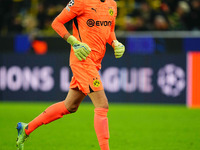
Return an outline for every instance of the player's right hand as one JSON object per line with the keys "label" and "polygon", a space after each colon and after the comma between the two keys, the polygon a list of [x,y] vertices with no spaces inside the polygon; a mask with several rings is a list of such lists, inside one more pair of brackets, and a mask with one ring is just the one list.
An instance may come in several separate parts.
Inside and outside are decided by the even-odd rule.
{"label": "player's right hand", "polygon": [[86,60],[86,57],[90,54],[91,50],[89,46],[88,45],[77,40],[74,36],[70,35],[67,40],[68,43],[72,45],[75,55],[80,61],[85,60]]}

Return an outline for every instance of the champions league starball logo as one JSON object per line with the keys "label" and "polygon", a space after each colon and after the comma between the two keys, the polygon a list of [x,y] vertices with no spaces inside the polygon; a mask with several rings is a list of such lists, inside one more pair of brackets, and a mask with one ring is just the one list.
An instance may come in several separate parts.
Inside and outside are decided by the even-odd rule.
{"label": "champions league starball logo", "polygon": [[67,4],[66,8],[69,12],[70,10],[70,6],[71,8],[74,4],[74,0],[72,0]]}
{"label": "champions league starball logo", "polygon": [[68,4],[68,5],[66,6],[71,7],[74,5],[74,0],[71,0]]}
{"label": "champions league starball logo", "polygon": [[163,94],[165,94],[167,96],[175,97],[179,96],[182,91],[184,90],[186,82],[185,81],[185,73],[183,69],[179,67],[174,65],[175,64],[167,64],[167,65],[160,69],[158,73],[158,78],[157,82],[161,89]]}

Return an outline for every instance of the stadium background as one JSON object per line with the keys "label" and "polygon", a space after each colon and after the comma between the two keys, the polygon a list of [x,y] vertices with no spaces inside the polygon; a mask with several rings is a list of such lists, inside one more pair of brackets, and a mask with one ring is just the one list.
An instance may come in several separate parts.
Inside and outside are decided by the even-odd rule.
{"label": "stadium background", "polygon": [[[199,139],[200,131],[200,113],[199,109],[188,109],[185,105],[192,106],[192,101],[195,96],[197,102],[193,104],[196,108],[200,106],[200,98],[199,94],[200,84],[199,78],[200,52],[200,0],[118,0],[118,15],[116,23],[116,32],[118,40],[122,42],[126,47],[126,54],[120,59],[115,59],[112,48],[108,45],[106,55],[103,61],[103,66],[101,71],[101,75],[105,90],[110,102],[110,111],[111,149],[164,150],[189,150],[195,150],[200,149]],[[0,102],[1,134],[0,149],[5,150],[14,149],[14,141],[15,135],[14,126],[17,121],[23,121],[27,122],[41,112],[51,103],[65,99],[72,74],[68,65],[69,54],[70,46],[56,34],[51,27],[51,22],[67,4],[70,0],[0,0]],[[45,128],[39,129],[41,137],[36,133],[33,138],[27,145],[27,149],[35,149],[35,143],[39,144],[41,149],[98,149],[98,147],[92,124],[93,110],[90,100],[86,98],[78,113],[73,116],[51,124]],[[61,133],[74,137],[81,143],[76,145],[76,141],[66,137],[72,143],[69,145],[63,145],[66,141],[52,138],[55,136],[62,138]],[[55,127],[64,128],[67,124],[72,132],[59,130]],[[49,129],[53,132],[48,138],[50,142],[45,142],[45,134],[49,133]],[[190,59],[197,59],[196,63],[191,65]],[[71,31],[71,22],[65,25]],[[88,140],[83,140],[84,135],[91,138]],[[76,124],[83,124],[86,123],[81,128]],[[74,136],[73,130],[79,130]],[[123,118],[120,124],[118,118]],[[79,120],[74,119],[80,115]]]}

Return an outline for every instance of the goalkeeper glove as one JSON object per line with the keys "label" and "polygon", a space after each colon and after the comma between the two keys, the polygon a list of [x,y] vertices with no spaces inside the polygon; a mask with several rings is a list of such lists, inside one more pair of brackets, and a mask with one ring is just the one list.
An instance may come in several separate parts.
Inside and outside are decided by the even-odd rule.
{"label": "goalkeeper glove", "polygon": [[74,53],[75,53],[75,55],[80,61],[85,60],[86,60],[86,57],[90,54],[91,50],[90,47],[86,44],[79,41],[73,36],[72,35],[68,37],[67,42],[72,45]]}
{"label": "goalkeeper glove", "polygon": [[121,43],[116,40],[113,40],[112,45],[112,46],[114,50],[115,58],[121,58],[123,55],[125,51],[125,46]]}

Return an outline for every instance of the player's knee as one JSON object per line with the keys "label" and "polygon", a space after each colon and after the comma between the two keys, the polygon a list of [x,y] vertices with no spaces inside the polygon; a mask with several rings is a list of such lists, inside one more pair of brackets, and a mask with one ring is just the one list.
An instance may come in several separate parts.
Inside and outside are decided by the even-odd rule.
{"label": "player's knee", "polygon": [[109,107],[108,100],[106,98],[104,101],[103,100],[101,104],[100,102],[100,107],[105,109],[109,109]]}
{"label": "player's knee", "polygon": [[96,107],[99,108],[109,109],[109,107],[108,103],[103,103],[105,104],[100,104]]}
{"label": "player's knee", "polygon": [[79,105],[71,105],[73,106],[70,106],[66,109],[71,113],[75,113],[78,109]]}
{"label": "player's knee", "polygon": [[107,104],[106,104],[102,106],[102,108],[109,109],[109,105]]}

